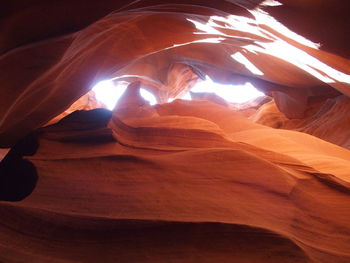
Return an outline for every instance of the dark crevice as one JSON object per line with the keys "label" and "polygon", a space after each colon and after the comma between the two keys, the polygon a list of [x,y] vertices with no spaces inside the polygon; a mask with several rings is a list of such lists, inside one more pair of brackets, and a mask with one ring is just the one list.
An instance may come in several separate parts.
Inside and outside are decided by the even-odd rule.
{"label": "dark crevice", "polygon": [[30,161],[23,159],[23,156],[29,156],[34,155],[38,148],[38,142],[36,133],[31,133],[16,143],[0,163],[0,201],[20,201],[22,200],[32,193],[36,185],[38,178],[37,172],[35,167]]}

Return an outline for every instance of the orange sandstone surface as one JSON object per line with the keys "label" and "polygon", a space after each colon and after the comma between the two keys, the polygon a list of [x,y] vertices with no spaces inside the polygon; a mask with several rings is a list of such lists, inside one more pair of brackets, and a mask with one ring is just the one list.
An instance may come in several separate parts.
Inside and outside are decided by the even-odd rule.
{"label": "orange sandstone surface", "polygon": [[134,92],[127,92],[113,112],[101,109],[74,113],[55,124],[38,130],[39,147],[35,154],[24,158],[34,164],[38,177],[37,185],[29,197],[18,203],[1,202],[1,260],[7,262],[30,260],[36,262],[234,262],[348,262],[350,258],[349,228],[350,158],[348,150],[301,132],[276,129],[251,122],[238,112],[210,102],[177,100],[168,104],[150,106],[140,97],[136,100]]}
{"label": "orange sandstone surface", "polygon": [[[226,262],[251,263],[350,263],[350,121],[348,116],[350,95],[348,33],[348,5],[343,1],[278,1],[263,1],[234,0],[226,1],[145,1],[42,1],[5,1],[1,12],[0,81],[0,262]],[[193,94],[193,101],[177,100],[208,74],[215,82],[234,84],[251,83],[269,96],[242,105],[232,104],[213,94]],[[130,82],[128,87],[113,111],[106,110],[90,91],[94,84],[105,79]],[[139,94],[141,87],[153,92],[159,103],[151,107]],[[274,19],[314,42],[321,42],[321,47],[285,32]],[[255,69],[242,62],[242,56],[254,65]],[[287,50],[272,49],[278,44]]]}

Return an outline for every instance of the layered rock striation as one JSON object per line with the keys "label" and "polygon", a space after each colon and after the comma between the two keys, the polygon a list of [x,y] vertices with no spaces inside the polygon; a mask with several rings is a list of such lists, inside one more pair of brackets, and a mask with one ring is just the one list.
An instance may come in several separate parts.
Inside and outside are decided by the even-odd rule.
{"label": "layered rock striation", "polygon": [[[152,262],[346,263],[350,262],[350,181],[349,122],[348,116],[350,88],[347,31],[348,4],[343,1],[263,1],[156,1],[45,1],[5,1],[1,10],[0,73],[0,160],[0,262]],[[244,105],[232,105],[212,94],[198,94],[194,101],[177,100],[167,104],[168,98],[178,98],[207,76],[217,82],[233,84],[251,83],[272,98]],[[107,79],[129,82],[128,88],[113,111],[103,109],[90,90],[98,82]],[[141,86],[152,92],[160,103],[152,107],[138,94]],[[296,35],[289,27],[306,38]]]}
{"label": "layered rock striation", "polygon": [[304,133],[272,128],[250,121],[237,111],[207,101],[187,101],[177,100],[168,104],[150,106],[131,89],[121,100],[119,106],[113,112],[103,109],[88,111],[76,111],[55,124],[42,128],[35,133],[40,146],[34,154],[23,157],[35,166],[38,179],[34,191],[24,200],[16,203],[0,202],[1,218],[1,260],[7,262],[22,261],[29,256],[33,262],[100,262],[233,262],[346,262],[350,260],[349,234],[350,158],[348,150]]}

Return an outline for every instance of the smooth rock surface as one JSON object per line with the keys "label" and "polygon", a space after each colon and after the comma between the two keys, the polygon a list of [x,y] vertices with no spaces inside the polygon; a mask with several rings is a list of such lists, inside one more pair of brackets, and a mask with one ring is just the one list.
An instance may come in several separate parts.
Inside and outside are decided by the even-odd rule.
{"label": "smooth rock surface", "polygon": [[[289,0],[269,1],[251,0],[143,0],[139,1],[85,0],[3,0],[0,11],[0,239],[0,262],[138,262],[341,263],[350,263],[350,177],[349,104],[350,88],[349,31],[349,2],[342,0]],[[272,98],[270,102],[250,102],[245,105],[232,105],[214,95],[202,94],[194,101],[177,100],[167,104],[168,98],[179,98],[207,75],[215,82],[238,85],[249,82]],[[106,79],[131,83],[113,111],[105,110],[90,91],[95,84]],[[140,86],[152,92],[160,104],[151,107],[139,93]]]}
{"label": "smooth rock surface", "polygon": [[350,156],[348,150],[303,133],[272,128],[251,122],[238,112],[210,102],[177,100],[169,104],[151,106],[125,97],[113,113],[103,110],[75,112],[56,124],[40,129],[38,138],[40,146],[35,155],[26,157],[37,168],[38,182],[32,195],[18,203],[0,202],[1,217],[0,260],[7,262],[21,261],[28,257],[35,262],[244,262],[324,262],[345,263],[349,261],[350,213]]}

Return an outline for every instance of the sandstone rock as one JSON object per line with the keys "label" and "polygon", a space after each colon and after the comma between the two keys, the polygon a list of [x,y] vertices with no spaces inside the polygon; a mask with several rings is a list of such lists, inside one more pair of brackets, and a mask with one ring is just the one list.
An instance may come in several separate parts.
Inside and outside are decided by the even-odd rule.
{"label": "sandstone rock", "polygon": [[349,111],[350,101],[348,97],[344,96],[339,96],[337,97],[328,99],[310,107],[308,115],[302,119],[295,119],[291,120],[285,117],[285,115],[279,111],[273,101],[262,106],[255,114],[250,117],[254,122],[275,128],[294,130],[310,134],[345,148],[350,149],[350,134],[349,130],[350,126],[350,121],[347,112]]}
{"label": "sandstone rock", "polygon": [[[106,6],[94,15],[96,3],[89,1],[84,4],[86,11],[79,12],[82,17],[76,21],[74,14],[80,2],[55,2],[60,8],[38,1],[32,6],[22,3],[15,4],[7,3],[4,8],[5,18],[1,23],[4,32],[8,32],[4,39],[3,54],[0,58],[0,78],[2,85],[0,93],[2,100],[0,107],[0,146],[7,147],[14,145],[17,140],[48,122],[63,112],[79,98],[86,93],[100,80],[111,78],[137,78],[155,86],[154,91],[159,90],[162,101],[166,101],[167,94],[178,94],[190,85],[192,73],[184,70],[184,79],[177,82],[169,75],[174,65],[184,68],[189,68],[198,76],[209,75],[214,81],[230,83],[248,81],[256,82],[262,90],[276,91],[279,96],[276,100],[281,110],[292,118],[301,117],[311,89],[325,84],[349,96],[349,60],[323,50],[316,49],[297,41],[259,20],[242,7],[255,6],[259,1],[231,1],[219,1],[214,4],[204,1],[196,2],[170,1],[158,6],[144,1],[131,4],[127,1],[115,3],[106,0]],[[308,54],[318,61],[312,66],[298,64],[303,58],[293,64],[266,50],[277,39],[283,40],[284,47],[291,45],[299,50],[297,56]],[[233,54],[239,54],[251,62],[262,72],[257,75],[240,62],[234,59]],[[27,19],[29,14],[37,12],[35,7],[46,9],[47,18],[45,23],[40,22],[41,16],[32,16],[33,19]],[[291,6],[292,10],[302,10],[309,5],[299,2]],[[325,67],[317,67],[323,63],[341,72],[336,74]],[[71,5],[70,13],[58,12],[66,5]],[[327,5],[320,5],[317,11],[318,17],[325,9]],[[17,24],[24,24],[26,29],[25,33]],[[343,32],[343,26],[333,30]],[[103,16],[108,10],[116,12]],[[290,5],[289,1],[284,8],[288,9]],[[298,94],[295,99],[293,90]]]}
{"label": "sandstone rock", "polygon": [[237,111],[206,101],[187,101],[177,100],[168,104],[150,106],[124,96],[119,107],[112,112],[106,110],[78,111],[66,117],[56,124],[38,130],[39,147],[35,154],[24,158],[36,166],[38,182],[32,194],[24,200],[16,203],[0,202],[1,218],[1,260],[11,262],[29,255],[31,260],[37,262],[53,261],[154,262],[191,262],[195,261],[212,262],[319,262],[346,262],[350,260],[349,234],[350,162],[349,151],[307,134],[298,132],[271,128],[251,122]]}
{"label": "sandstone rock", "polygon": [[[239,0],[95,1],[91,0],[13,1],[2,2],[0,25],[0,148],[0,192],[0,262],[153,262],[346,263],[350,262],[350,176],[349,125],[350,68],[348,41],[348,22],[349,4],[345,1],[302,1],[280,0],[283,6],[265,6],[279,4],[273,1]],[[234,84],[251,83],[273,98],[271,102],[245,105],[231,105],[213,96],[204,96],[208,101],[167,101],[189,91],[196,81],[207,75],[215,82]],[[102,109],[89,91],[98,82],[107,79],[131,82],[130,86],[113,111]],[[160,104],[151,106],[138,94],[141,86],[153,92]],[[321,47],[284,29],[284,25],[315,42],[321,42]],[[283,25],[277,25],[273,18],[277,18]]]}

